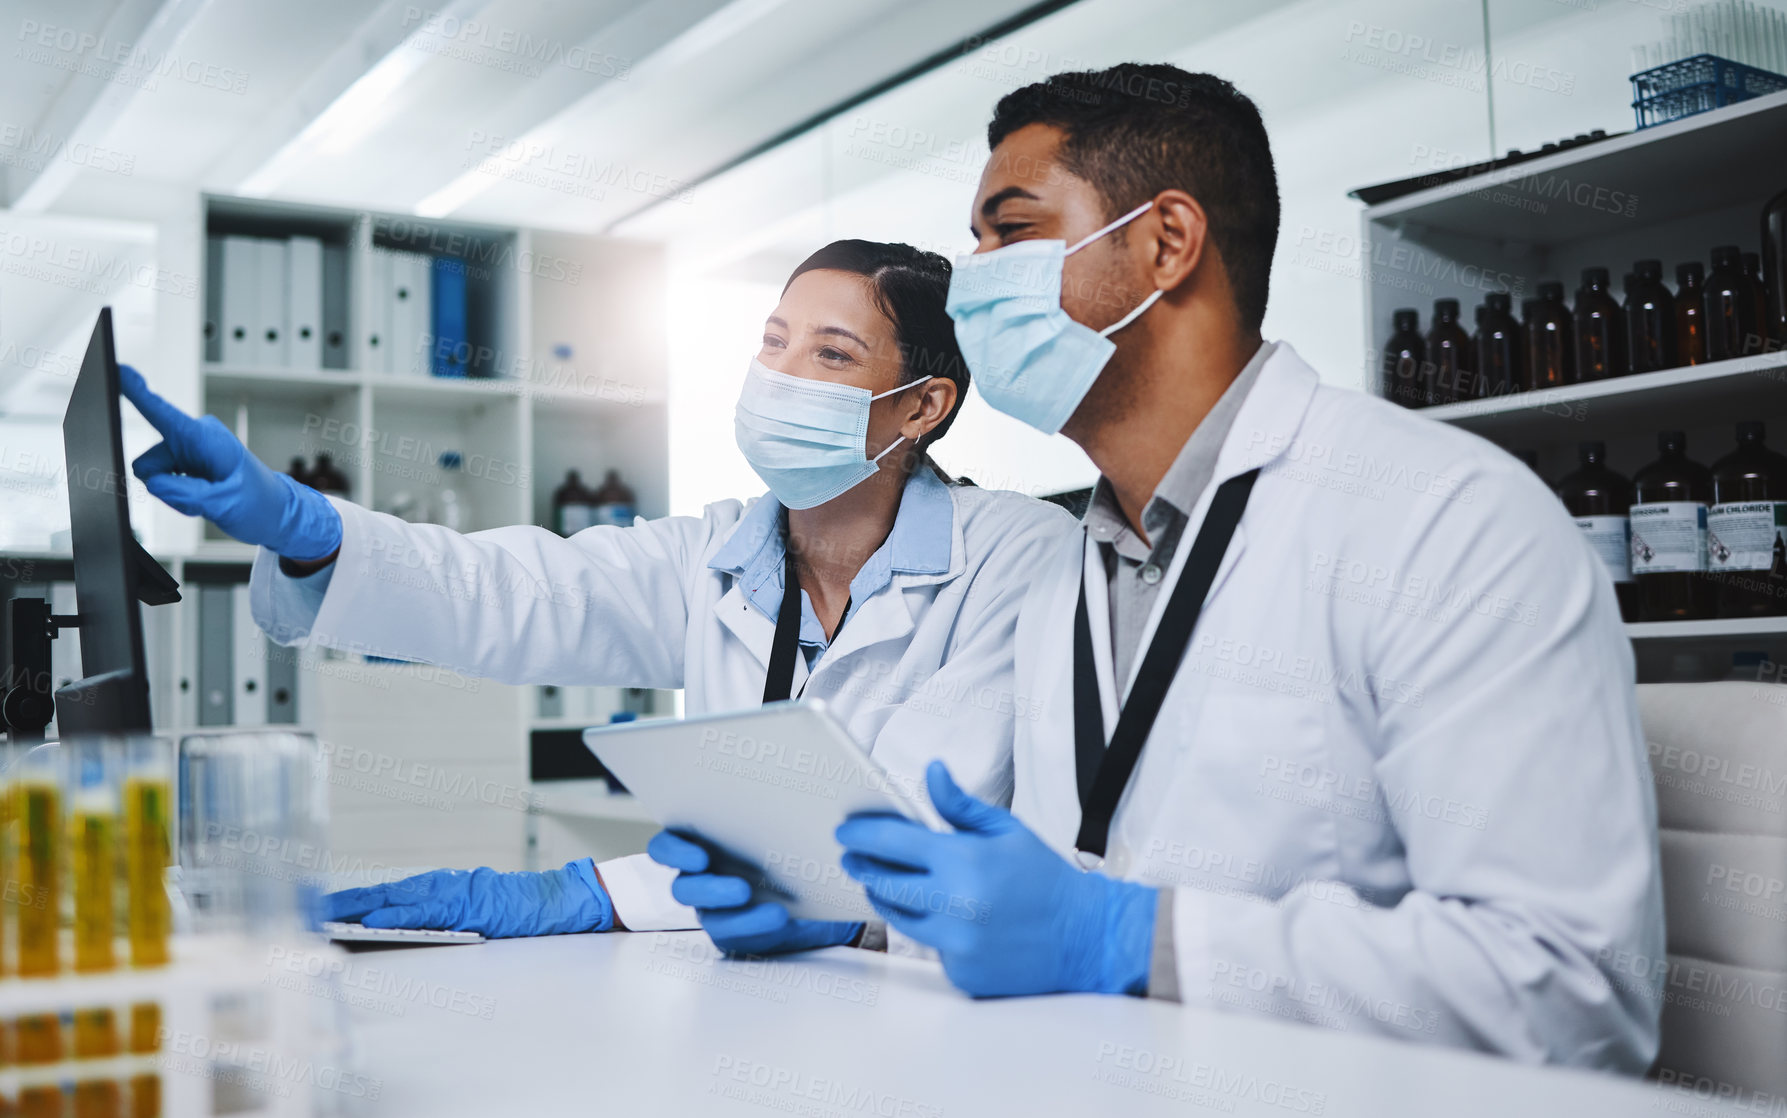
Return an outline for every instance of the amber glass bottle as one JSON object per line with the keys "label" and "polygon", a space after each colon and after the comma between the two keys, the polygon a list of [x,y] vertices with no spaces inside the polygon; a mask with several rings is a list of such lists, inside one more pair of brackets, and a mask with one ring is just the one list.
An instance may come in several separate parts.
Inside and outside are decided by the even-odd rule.
{"label": "amber glass bottle", "polygon": [[1778,616],[1787,613],[1787,458],[1766,448],[1763,422],[1748,421],[1737,424],[1737,448],[1713,465],[1713,503],[1708,515],[1708,571],[1715,585],[1718,617]]}
{"label": "amber glass bottle", "polygon": [[1703,301],[1707,332],[1707,354],[1710,362],[1744,356],[1758,336],[1759,325],[1756,320],[1756,305],[1750,283],[1741,271],[1741,257],[1736,245],[1723,245],[1712,249],[1713,270],[1706,276]]}
{"label": "amber glass bottle", "polygon": [[1492,292],[1486,296],[1482,314],[1479,318],[1476,338],[1477,358],[1477,397],[1499,397],[1523,389],[1525,384],[1524,351],[1520,325],[1511,312],[1511,295],[1506,292]]}
{"label": "amber glass bottle", "polygon": [[1393,333],[1385,344],[1382,356],[1382,390],[1389,399],[1410,408],[1426,406],[1431,388],[1431,375],[1424,376],[1426,359],[1425,343],[1418,329],[1418,312],[1412,308],[1400,308],[1393,311]]}
{"label": "amber glass bottle", "polygon": [[1624,310],[1627,332],[1629,371],[1633,373],[1649,372],[1672,367],[1676,364],[1675,319],[1674,298],[1662,280],[1661,260],[1645,259],[1635,262],[1632,282],[1626,286]]}
{"label": "amber glass bottle", "polygon": [[1625,333],[1620,306],[1609,291],[1609,274],[1606,268],[1592,267],[1583,270],[1581,288],[1577,291],[1574,312],[1577,374],[1581,381],[1591,381],[1623,375],[1628,369],[1625,347]]}
{"label": "amber glass bottle", "polygon": [[1742,274],[1754,305],[1753,318],[1755,325],[1754,333],[1746,339],[1746,352],[1759,353],[1767,350],[1770,338],[1769,317],[1769,298],[1763,274],[1760,254],[1745,252],[1740,257]]}
{"label": "amber glass bottle", "polygon": [[317,453],[315,460],[315,466],[306,480],[309,485],[321,492],[333,494],[345,497],[349,496],[350,484],[346,475],[333,464],[331,455],[324,453]]}
{"label": "amber glass bottle", "polygon": [[1659,458],[1639,471],[1634,479],[1634,502],[1630,508],[1632,569],[1639,586],[1641,618],[1647,621],[1702,619],[1715,615],[1712,586],[1705,577],[1707,508],[1712,496],[1711,472],[1686,457],[1685,434],[1679,430],[1659,433]]}
{"label": "amber glass bottle", "polygon": [[1676,295],[1676,365],[1681,366],[1697,365],[1707,360],[1705,316],[1704,269],[1699,261],[1680,263],[1676,271],[1678,283]]}
{"label": "amber glass bottle", "polygon": [[1557,490],[1559,496],[1603,563],[1613,581],[1622,619],[1629,622],[1640,619],[1637,586],[1632,575],[1629,518],[1633,489],[1632,482],[1606,466],[1604,442],[1583,442],[1579,448],[1579,469],[1560,480]]}
{"label": "amber glass bottle", "polygon": [[1547,388],[1576,382],[1570,312],[1565,302],[1563,283],[1549,281],[1538,284],[1538,298],[1524,302],[1526,352],[1525,373],[1526,386],[1530,389]]}
{"label": "amber glass bottle", "polygon": [[1448,403],[1468,397],[1462,393],[1470,387],[1475,364],[1474,347],[1469,336],[1459,322],[1459,302],[1448,298],[1435,300],[1433,322],[1426,340],[1427,359],[1433,368],[1432,402],[1436,404]]}
{"label": "amber glass bottle", "polygon": [[1762,216],[1762,243],[1761,264],[1764,276],[1768,311],[1765,324],[1773,344],[1787,347],[1787,188],[1765,203]]}

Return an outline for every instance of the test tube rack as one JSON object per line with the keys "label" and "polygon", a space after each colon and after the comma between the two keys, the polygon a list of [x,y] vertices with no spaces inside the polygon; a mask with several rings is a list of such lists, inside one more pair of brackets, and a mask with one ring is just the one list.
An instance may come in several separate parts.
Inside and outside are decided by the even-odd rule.
{"label": "test tube rack", "polygon": [[16,1101],[24,1089],[105,1081],[125,1085],[139,1075],[158,1077],[158,1115],[186,1118],[306,1118],[332,1112],[341,1072],[314,1026],[317,998],[272,981],[270,962],[285,945],[230,936],[175,936],[172,962],[167,966],[37,978],[8,978],[0,984],[0,1016],[17,1052],[18,1022],[55,1017],[65,1024],[84,1011],[111,1008],[118,1031],[129,1034],[132,1007],[150,1004],[160,1007],[153,1052],[132,1052],[126,1039],[120,1055],[77,1059],[66,1045],[58,1062],[25,1064],[11,1059],[0,1072],[0,1097]]}

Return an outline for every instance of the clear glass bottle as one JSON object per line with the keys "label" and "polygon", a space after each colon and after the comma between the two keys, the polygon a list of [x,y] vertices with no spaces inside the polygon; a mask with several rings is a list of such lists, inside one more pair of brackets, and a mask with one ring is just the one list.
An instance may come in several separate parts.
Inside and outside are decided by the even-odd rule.
{"label": "clear glass bottle", "polygon": [[442,478],[434,500],[434,522],[452,530],[462,532],[467,530],[468,517],[463,498],[463,458],[459,451],[445,451],[439,455],[438,464],[442,472]]}
{"label": "clear glass bottle", "polygon": [[1630,508],[1632,569],[1639,586],[1642,620],[1651,621],[1712,618],[1715,608],[1711,584],[1705,579],[1707,510],[1712,498],[1711,471],[1687,458],[1685,434],[1677,429],[1658,434],[1659,458],[1634,476],[1634,502]]}
{"label": "clear glass bottle", "polygon": [[1560,480],[1557,489],[1558,495],[1602,561],[1613,581],[1622,619],[1630,623],[1639,619],[1638,588],[1632,573],[1629,515],[1633,492],[1632,482],[1608,467],[1604,442],[1582,442],[1579,447],[1579,469]]}

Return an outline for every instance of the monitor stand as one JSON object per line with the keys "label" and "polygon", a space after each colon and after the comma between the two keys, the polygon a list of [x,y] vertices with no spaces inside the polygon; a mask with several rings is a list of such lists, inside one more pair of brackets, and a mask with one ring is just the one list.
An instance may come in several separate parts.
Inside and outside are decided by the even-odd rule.
{"label": "monitor stand", "polygon": [[[85,678],[58,691],[52,686],[50,643],[61,630],[79,628],[80,616],[53,614],[47,598],[24,597],[8,599],[5,657],[0,660],[0,728],[14,745],[41,744],[45,729],[58,709],[63,715],[63,734],[103,731],[104,712],[124,708],[148,683],[127,669]],[[131,579],[137,599],[145,605],[165,605],[181,600],[177,581],[132,537],[128,544]]]}

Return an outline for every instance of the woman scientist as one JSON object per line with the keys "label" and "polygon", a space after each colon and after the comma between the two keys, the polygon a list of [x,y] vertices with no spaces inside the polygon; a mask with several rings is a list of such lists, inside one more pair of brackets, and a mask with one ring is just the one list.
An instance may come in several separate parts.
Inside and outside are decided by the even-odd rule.
{"label": "woman scientist", "polygon": [[[770,491],[754,501],[721,500],[696,517],[671,517],[630,527],[595,526],[568,538],[524,525],[461,535],[327,498],[258,462],[215,417],[191,418],[152,393],[136,370],[123,368],[123,392],[165,438],[132,466],[154,496],[260,548],[250,583],[255,621],[278,643],[328,646],[443,665],[509,683],[683,688],[689,714],[742,709],[779,698],[817,696],[895,778],[920,787],[926,762],[941,756],[969,791],[999,803],[1007,799],[1014,719],[1039,716],[1029,697],[1012,694],[1014,622],[1031,569],[1079,527],[1063,510],[1018,494],[952,483],[924,453],[949,427],[969,381],[945,304],[951,266],[940,256],[904,245],[848,240],[822,247],[795,270],[767,324],[735,408],[738,446]],[[672,871],[639,855],[595,865],[587,858],[541,874],[443,870],[326,897],[325,916],[380,927],[454,928],[503,936],[696,926],[692,911],[671,899]],[[742,951],[786,950],[850,942],[859,926],[795,921],[777,904],[739,908],[707,928],[720,947]],[[798,631],[796,640],[774,640],[787,586],[798,586]]]}

